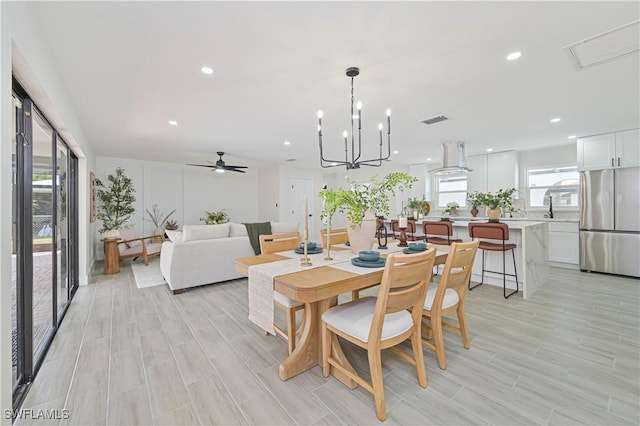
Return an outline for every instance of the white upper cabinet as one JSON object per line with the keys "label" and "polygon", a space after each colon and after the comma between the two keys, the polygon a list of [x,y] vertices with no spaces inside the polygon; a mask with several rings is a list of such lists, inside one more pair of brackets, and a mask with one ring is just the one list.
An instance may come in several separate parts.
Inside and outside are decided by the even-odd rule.
{"label": "white upper cabinet", "polygon": [[518,155],[518,151],[507,151],[487,155],[487,192],[495,193],[501,189],[514,188],[518,189],[519,178]]}
{"label": "white upper cabinet", "polygon": [[578,139],[577,146],[577,152],[578,170],[593,170],[610,169],[618,167],[628,167],[640,165],[640,129],[593,136]]}
{"label": "white upper cabinet", "polygon": [[483,193],[487,193],[487,155],[479,155],[477,156],[471,156],[467,158],[467,165],[472,171],[467,173],[467,189],[468,193],[472,193],[476,191]]}
{"label": "white upper cabinet", "polygon": [[616,160],[615,162],[617,167],[631,167],[640,165],[640,129],[636,129],[617,133],[616,134]]}
{"label": "white upper cabinet", "polygon": [[467,158],[467,166],[474,170],[468,173],[467,190],[470,193],[477,191],[485,193],[490,192],[494,193],[501,189],[514,188],[518,189],[519,176],[518,155],[518,151],[507,151],[483,155],[471,156]]}

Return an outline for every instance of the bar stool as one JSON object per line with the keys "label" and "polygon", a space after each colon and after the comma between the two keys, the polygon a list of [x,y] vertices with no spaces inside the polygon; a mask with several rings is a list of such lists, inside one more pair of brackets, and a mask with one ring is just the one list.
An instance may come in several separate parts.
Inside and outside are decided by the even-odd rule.
{"label": "bar stool", "polygon": [[[503,293],[505,300],[519,291],[515,255],[516,244],[506,243],[509,239],[509,228],[507,224],[501,223],[476,223],[472,222],[468,224],[469,230],[469,234],[471,238],[498,240],[502,242],[496,243],[484,241],[480,241],[479,247],[482,251],[482,278],[480,283],[472,287],[470,280],[468,285],[469,291],[484,283],[484,273],[489,272],[503,275]],[[503,252],[503,272],[493,271],[485,269],[485,251]],[[514,274],[510,274],[506,273],[506,252],[512,250],[514,269]],[[506,275],[515,277],[516,283],[516,289],[507,295],[506,286]]]}
{"label": "bar stool", "polygon": [[[423,232],[426,238],[426,242],[429,243],[439,245],[450,245],[455,242],[457,243],[461,243],[462,239],[450,239],[453,234],[453,226],[451,221],[423,221]],[[428,235],[439,235],[435,237],[431,237]],[[446,238],[438,237],[440,236],[445,236]]]}

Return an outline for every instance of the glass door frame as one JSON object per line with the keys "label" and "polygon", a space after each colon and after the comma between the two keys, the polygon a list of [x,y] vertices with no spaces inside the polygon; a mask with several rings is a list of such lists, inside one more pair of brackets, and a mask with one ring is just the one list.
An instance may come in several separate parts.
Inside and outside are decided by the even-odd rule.
{"label": "glass door frame", "polygon": [[[67,311],[79,285],[78,244],[78,159],[42,111],[33,103],[28,94],[14,77],[13,82],[13,94],[20,103],[16,108],[15,175],[13,206],[15,217],[16,277],[16,309],[17,351],[16,380],[13,387],[13,407],[18,409],[28,389],[44,360],[56,332]],[[58,142],[66,148],[67,175],[68,249],[68,270],[66,303],[58,309],[57,300],[57,234],[56,226],[52,227],[53,232],[51,245],[52,267],[51,277],[52,305],[52,321],[36,353],[34,353],[33,330],[33,302],[34,298],[33,259],[33,216],[32,212],[33,194],[33,119],[36,112],[52,130],[51,146],[52,164],[52,223],[57,225],[58,189],[54,182],[57,175],[57,156]]]}

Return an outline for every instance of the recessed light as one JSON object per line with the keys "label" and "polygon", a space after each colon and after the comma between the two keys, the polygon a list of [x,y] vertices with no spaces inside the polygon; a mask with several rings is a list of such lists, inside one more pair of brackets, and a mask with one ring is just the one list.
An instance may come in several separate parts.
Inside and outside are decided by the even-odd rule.
{"label": "recessed light", "polygon": [[568,139],[575,139],[578,137],[575,135],[572,135],[568,136]]}
{"label": "recessed light", "polygon": [[518,51],[508,54],[506,58],[508,61],[512,61],[517,59],[521,57],[522,55],[522,53]]}
{"label": "recessed light", "polygon": [[202,73],[209,75],[213,74],[213,70],[212,68],[207,66],[202,66],[201,69]]}
{"label": "recessed light", "polygon": [[394,150],[393,153],[393,154],[397,154],[400,152],[398,150]]}
{"label": "recessed light", "polygon": [[493,148],[488,148],[487,147],[486,152],[492,152],[493,150]]}
{"label": "recessed light", "polygon": [[178,122],[177,124],[177,121],[171,120],[167,122],[169,123],[168,124],[172,126],[177,126]]}
{"label": "recessed light", "polygon": [[432,159],[431,158],[427,158],[426,161],[432,161]]}
{"label": "recessed light", "polygon": [[289,141],[284,141],[284,145],[289,145],[292,143]]}
{"label": "recessed light", "polygon": [[549,121],[552,123],[557,123],[561,121],[561,118],[555,117],[557,118],[553,118]]}

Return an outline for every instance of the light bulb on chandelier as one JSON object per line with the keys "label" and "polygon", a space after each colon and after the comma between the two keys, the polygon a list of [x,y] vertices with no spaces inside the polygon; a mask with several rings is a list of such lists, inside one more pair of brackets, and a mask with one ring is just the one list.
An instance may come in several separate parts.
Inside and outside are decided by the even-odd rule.
{"label": "light bulb on chandelier", "polygon": [[[365,166],[380,167],[383,161],[389,159],[391,154],[390,143],[390,121],[391,109],[386,109],[387,121],[387,146],[386,155],[383,154],[383,123],[378,124],[379,140],[379,157],[365,160],[360,160],[362,152],[362,140],[361,136],[362,120],[362,102],[358,101],[356,105],[356,110],[354,113],[354,78],[359,75],[360,70],[356,67],[351,67],[346,69],[346,75],[351,78],[351,155],[349,160],[349,133],[345,130],[342,135],[344,139],[345,160],[332,160],[324,158],[323,149],[322,119],[323,115],[322,111],[318,111],[318,131],[320,155],[320,163],[321,167],[326,168],[340,166],[346,166],[347,170],[360,168],[360,166]],[[357,120],[357,131],[358,135],[357,148],[357,153],[355,137],[356,122]]]}

